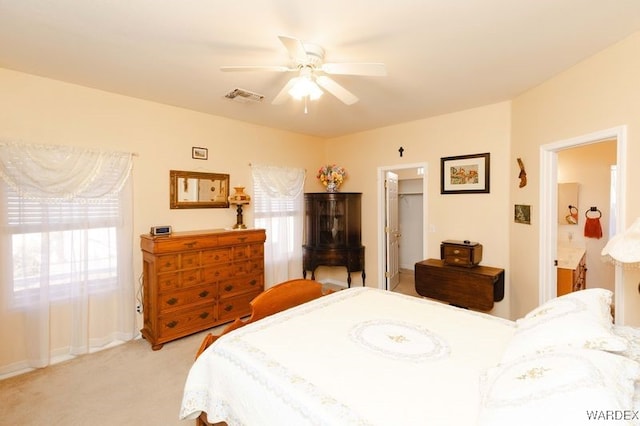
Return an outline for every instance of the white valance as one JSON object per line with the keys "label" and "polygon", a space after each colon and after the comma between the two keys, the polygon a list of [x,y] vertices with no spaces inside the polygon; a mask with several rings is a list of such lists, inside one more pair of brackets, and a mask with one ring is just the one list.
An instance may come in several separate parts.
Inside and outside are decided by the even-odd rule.
{"label": "white valance", "polygon": [[300,194],[304,187],[305,176],[306,172],[301,168],[296,168],[256,165],[252,165],[252,173],[254,180],[256,180],[262,190],[271,198],[295,198]]}
{"label": "white valance", "polygon": [[119,193],[131,173],[132,165],[132,153],[99,150],[67,146],[27,144],[21,143],[0,141],[0,175],[12,189],[22,197],[31,199],[68,200],[99,201],[102,197]]}

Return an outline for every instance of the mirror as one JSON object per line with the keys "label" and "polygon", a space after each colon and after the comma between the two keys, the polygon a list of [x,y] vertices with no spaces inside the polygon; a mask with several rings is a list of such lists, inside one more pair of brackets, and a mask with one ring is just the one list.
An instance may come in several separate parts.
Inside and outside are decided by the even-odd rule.
{"label": "mirror", "polygon": [[197,208],[229,208],[229,203],[228,199],[229,193],[229,174],[224,174],[170,170],[170,209]]}
{"label": "mirror", "polygon": [[558,224],[565,225],[578,225],[579,218],[578,215],[579,210],[578,207],[578,191],[579,183],[558,183]]}

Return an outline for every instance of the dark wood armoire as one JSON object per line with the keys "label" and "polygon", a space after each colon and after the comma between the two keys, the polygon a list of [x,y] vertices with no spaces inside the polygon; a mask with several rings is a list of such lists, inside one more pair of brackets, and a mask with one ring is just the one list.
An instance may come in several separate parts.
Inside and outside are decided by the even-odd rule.
{"label": "dark wood armoire", "polygon": [[322,193],[304,193],[305,213],[305,231],[303,249],[303,275],[306,279],[307,271],[311,271],[311,278],[315,280],[315,271],[318,266],[342,266],[347,268],[347,284],[351,285],[351,273],[355,271],[361,271],[363,287],[365,280],[365,249],[361,242],[361,193],[339,192],[326,192]]}

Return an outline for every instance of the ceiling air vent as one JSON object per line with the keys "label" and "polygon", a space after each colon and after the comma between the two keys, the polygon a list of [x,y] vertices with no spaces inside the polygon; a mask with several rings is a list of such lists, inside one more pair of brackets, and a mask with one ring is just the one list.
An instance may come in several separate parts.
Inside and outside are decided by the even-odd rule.
{"label": "ceiling air vent", "polygon": [[249,101],[256,102],[262,102],[264,98],[264,95],[259,94],[242,89],[236,88],[230,92],[225,95],[226,98],[239,102],[244,103],[251,102]]}

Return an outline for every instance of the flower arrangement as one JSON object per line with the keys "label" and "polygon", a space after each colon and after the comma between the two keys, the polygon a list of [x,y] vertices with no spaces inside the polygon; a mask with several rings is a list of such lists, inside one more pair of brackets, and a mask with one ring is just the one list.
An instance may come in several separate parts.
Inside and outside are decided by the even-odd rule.
{"label": "flower arrangement", "polygon": [[324,186],[326,187],[327,191],[336,191],[338,187],[342,184],[347,175],[346,171],[343,167],[334,164],[322,166],[318,171],[317,177]]}

